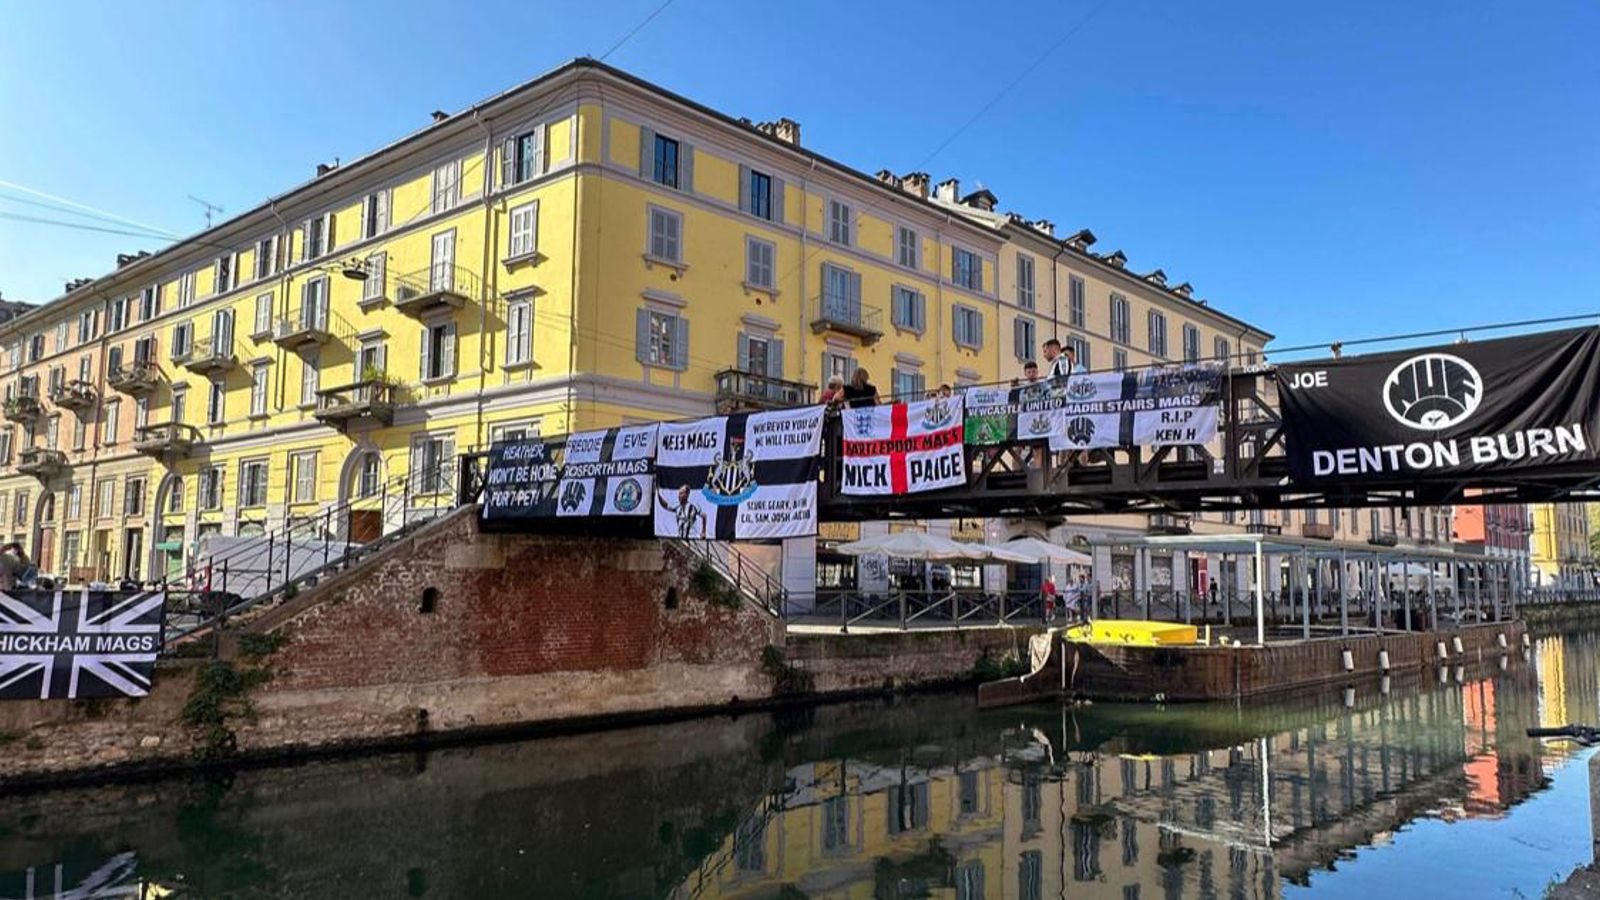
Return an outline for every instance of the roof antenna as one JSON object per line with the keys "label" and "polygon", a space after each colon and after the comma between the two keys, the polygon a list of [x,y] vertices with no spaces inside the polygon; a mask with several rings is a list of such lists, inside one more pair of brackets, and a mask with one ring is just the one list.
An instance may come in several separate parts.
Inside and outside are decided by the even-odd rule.
{"label": "roof antenna", "polygon": [[223,208],[193,195],[187,195],[188,199],[203,206],[206,220],[206,228],[209,230],[212,226],[213,214],[223,212]]}

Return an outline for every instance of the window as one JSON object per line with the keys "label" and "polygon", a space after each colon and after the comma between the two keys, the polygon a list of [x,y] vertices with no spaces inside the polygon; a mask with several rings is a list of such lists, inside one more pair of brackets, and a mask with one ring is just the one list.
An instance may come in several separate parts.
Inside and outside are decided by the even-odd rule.
{"label": "window", "polygon": [[362,238],[371,238],[382,234],[389,229],[390,221],[391,191],[381,190],[366,196],[363,201],[362,210]]}
{"label": "window", "polygon": [[953,249],[952,260],[952,280],[955,285],[974,291],[982,291],[982,271],[981,260],[974,252],[957,247]]}
{"label": "window", "polygon": [[80,356],[78,379],[86,382],[91,381],[92,361],[92,357],[88,355]]}
{"label": "window", "polygon": [[638,310],[636,354],[640,362],[649,365],[682,370],[687,368],[688,344],[688,327],[687,320],[675,314],[651,309]]}
{"label": "window", "polygon": [[171,338],[171,355],[174,361],[188,356],[191,349],[193,333],[193,321],[176,324],[173,328]]}
{"label": "window", "polygon": [[1229,341],[1225,338],[1219,337],[1215,337],[1213,347],[1213,356],[1220,364],[1231,366],[1231,349]]}
{"label": "window", "polygon": [[543,170],[544,128],[539,126],[528,132],[512,137],[507,141],[504,150],[503,167],[503,181],[506,185],[517,184],[530,180]]}
{"label": "window", "polygon": [[891,290],[891,312],[892,324],[896,327],[919,333],[923,332],[926,326],[925,299],[921,293],[908,287],[896,285]]}
{"label": "window", "polygon": [[386,280],[386,252],[378,252],[367,255],[366,260],[367,277],[362,284],[362,302],[369,302],[385,298]]}
{"label": "window", "polygon": [[649,255],[655,259],[671,263],[681,263],[681,216],[675,212],[651,206],[649,216]]}
{"label": "window", "polygon": [[105,445],[115,445],[117,438],[117,423],[120,399],[113,399],[105,403],[102,424],[101,443]]}
{"label": "window", "polygon": [[1032,318],[1020,316],[1014,320],[1014,357],[1019,360],[1030,360],[1035,358],[1036,338],[1036,323]]}
{"label": "window", "polygon": [[191,271],[180,276],[177,282],[178,304],[180,308],[189,306],[195,300],[196,286],[196,273]]}
{"label": "window", "polygon": [[920,268],[920,238],[915,230],[903,226],[897,228],[897,261],[900,266],[912,269]]}
{"label": "window", "polygon": [[136,429],[142,429],[148,425],[149,400],[149,395],[136,398],[134,402],[135,410],[134,424]]}
{"label": "window", "polygon": [[983,314],[977,309],[960,304],[956,304],[953,309],[952,328],[955,343],[959,346],[975,350],[983,347]]}
{"label": "window", "polygon": [[381,481],[381,458],[377,452],[368,452],[361,457],[358,479],[357,496],[363,498],[375,496],[382,490]]}
{"label": "window", "polygon": [[258,280],[267,278],[275,274],[277,268],[278,246],[278,235],[273,235],[257,242],[255,250],[255,278]]}
{"label": "window", "polygon": [[[83,416],[74,417],[73,442],[73,449],[77,451],[85,450],[87,425]],[[4,463],[1,459],[0,463]]]}
{"label": "window", "polygon": [[59,352],[66,349],[68,340],[69,324],[66,320],[57,323],[55,337],[55,350]]}
{"label": "window", "polygon": [[28,362],[35,362],[45,355],[45,338],[43,334],[35,334],[30,337],[28,344]]}
{"label": "window", "polygon": [[861,274],[825,262],[822,267],[822,281],[823,289],[821,318],[840,323],[860,323],[862,318],[861,301]]}
{"label": "window", "polygon": [[255,417],[265,416],[267,411],[268,365],[265,361],[253,364],[251,373],[250,416]]}
{"label": "window", "polygon": [[1113,341],[1124,344],[1131,344],[1131,321],[1129,303],[1123,295],[1113,293],[1110,297],[1110,307],[1111,337]]}
{"label": "window", "polygon": [[50,368],[48,375],[48,392],[52,395],[58,394],[63,389],[65,381],[65,366],[54,366]]}
{"label": "window", "polygon": [[491,443],[506,441],[519,441],[537,439],[540,435],[540,427],[538,422],[516,421],[516,422],[492,424],[490,429]]}
{"label": "window", "polygon": [[115,498],[115,481],[110,478],[103,478],[97,484],[95,517],[100,518],[112,518],[115,514],[114,502]]}
{"label": "window", "polygon": [[303,329],[323,331],[327,330],[330,281],[326,275],[303,283],[301,303],[299,314],[298,326]]}
{"label": "window", "polygon": [[214,379],[209,382],[207,412],[207,423],[214,426],[223,424],[225,415],[225,389],[223,383],[220,379]]}
{"label": "window", "polygon": [[1200,334],[1198,329],[1190,324],[1184,323],[1182,329],[1183,350],[1184,362],[1192,364],[1198,362],[1200,357]]}
{"label": "window", "polygon": [[783,375],[783,341],[765,333],[753,333],[741,332],[738,337],[737,354],[737,367],[742,371],[780,379]]}
{"label": "window", "polygon": [[180,424],[184,422],[186,417],[186,407],[187,389],[183,390],[175,390],[172,392],[171,407],[171,422]]}
{"label": "window", "polygon": [[510,212],[508,259],[518,259],[530,257],[535,253],[537,228],[537,202],[532,202],[513,208]]}
{"label": "window", "polygon": [[431,213],[439,213],[452,209],[458,204],[460,196],[461,160],[452,160],[439,166],[434,170],[432,178],[432,190]]}
{"label": "window", "polygon": [[200,472],[199,495],[198,502],[200,510],[211,511],[221,509],[223,502],[223,482],[225,475],[225,468],[220,465],[204,467]]}
{"label": "window", "polygon": [[215,311],[213,316],[211,336],[212,343],[211,350],[213,356],[223,357],[231,355],[233,346],[234,320],[233,310],[229,309]]}
{"label": "window", "polygon": [[290,458],[292,473],[292,491],[290,503],[305,503],[314,502],[316,498],[317,454],[314,450],[292,454]]}
{"label": "window", "polygon": [[300,405],[304,407],[314,406],[317,401],[317,392],[320,386],[320,352],[311,352],[303,355],[302,362],[302,375]]}
{"label": "window", "polygon": [[66,516],[69,521],[81,518],[82,514],[82,483],[75,482],[70,485],[68,490]]}
{"label": "window", "polygon": [[52,449],[56,449],[58,445],[59,435],[59,415],[51,415],[46,422],[46,436],[45,447]]}
{"label": "window", "polygon": [[436,494],[448,491],[452,483],[454,448],[454,439],[446,435],[415,435],[412,442],[411,475],[413,494]]}
{"label": "window", "polygon": [[22,527],[26,525],[28,521],[29,499],[29,492],[25,490],[19,490],[15,498],[13,521],[17,527]]}
{"label": "window", "polygon": [[508,304],[507,323],[506,365],[521,365],[531,361],[531,343],[532,301],[528,299],[515,299]]}
{"label": "window", "polygon": [[382,377],[386,370],[386,350],[383,341],[377,338],[363,339],[357,359],[357,367],[358,379],[364,381]]}
{"label": "window", "polygon": [[213,295],[222,294],[234,288],[234,280],[235,269],[232,255],[225,255],[217,258],[214,264],[214,280]]}
{"label": "window", "polygon": [[679,164],[680,149],[678,141],[661,135],[653,135],[653,165],[650,176],[656,183],[675,188],[679,187],[680,182],[679,177],[680,173]]}
{"label": "window", "polygon": [[922,400],[926,392],[926,376],[920,372],[895,368],[891,375],[891,389],[894,399],[898,401]]}
{"label": "window", "polygon": [[1077,328],[1085,328],[1086,297],[1084,280],[1080,276],[1072,275],[1069,279],[1069,326]]}
{"label": "window", "polygon": [[78,323],[78,344],[86,343],[94,339],[96,335],[98,322],[98,311],[85,311],[79,314]]}
{"label": "window", "polygon": [[274,297],[270,292],[257,296],[255,303],[253,335],[262,336],[270,334],[272,327],[272,309]]}
{"label": "window", "polygon": [[174,474],[170,479],[167,509],[167,513],[179,513],[183,511],[184,505],[184,488],[182,478]]}
{"label": "window", "polygon": [[1068,336],[1067,345],[1073,349],[1078,363],[1086,372],[1093,369],[1091,358],[1090,345],[1086,340],[1078,336]]}
{"label": "window", "polygon": [[774,288],[775,268],[775,244],[751,237],[746,238],[746,283],[751,286],[770,290]]}
{"label": "window", "polygon": [[773,194],[774,186],[772,176],[753,170],[746,170],[747,174],[745,210],[760,219],[773,220]]}
{"label": "window", "polygon": [[450,377],[455,374],[455,352],[456,328],[453,323],[442,323],[428,326],[424,335],[421,364],[421,372],[423,380],[432,380]]}
{"label": "window", "polygon": [[1035,262],[1031,257],[1020,254],[1017,258],[1017,303],[1022,309],[1035,309]]}
{"label": "window", "polygon": [[857,367],[855,360],[848,355],[826,351],[824,351],[822,359],[822,378],[825,383],[836,375],[848,382]]}
{"label": "window", "polygon": [[849,205],[840,201],[834,200],[829,202],[829,231],[828,238],[831,242],[845,246],[850,246],[853,242],[853,210]]}
{"label": "window", "polygon": [[1158,357],[1165,357],[1167,353],[1167,341],[1166,320],[1163,314],[1155,310],[1150,310],[1147,317],[1148,327],[1148,351]]}
{"label": "window", "polygon": [[138,517],[144,515],[144,510],[146,479],[142,477],[131,477],[125,482],[123,511],[125,516],[132,517]]}
{"label": "window", "polygon": [[142,289],[140,300],[140,321],[148,321],[154,318],[160,313],[159,292],[155,284]]}
{"label": "window", "polygon": [[148,363],[154,360],[156,356],[157,338],[152,334],[134,341],[134,358],[136,362]]}

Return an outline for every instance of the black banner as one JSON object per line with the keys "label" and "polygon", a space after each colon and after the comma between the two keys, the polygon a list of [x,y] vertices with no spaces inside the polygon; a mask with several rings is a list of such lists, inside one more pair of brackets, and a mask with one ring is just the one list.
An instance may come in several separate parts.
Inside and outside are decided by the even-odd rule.
{"label": "black banner", "polygon": [[485,520],[578,516],[640,516],[650,514],[654,495],[656,424],[571,434],[563,438],[498,442],[491,446],[486,467],[482,514]]}
{"label": "black banner", "polygon": [[1508,472],[1598,459],[1596,417],[1600,410],[1600,329],[1589,328],[1281,366],[1276,378],[1293,481],[1393,481],[1421,475]]}
{"label": "black banner", "polygon": [[29,590],[0,593],[0,700],[69,698],[138,697],[148,694],[154,664],[161,645],[165,593],[79,592]]}

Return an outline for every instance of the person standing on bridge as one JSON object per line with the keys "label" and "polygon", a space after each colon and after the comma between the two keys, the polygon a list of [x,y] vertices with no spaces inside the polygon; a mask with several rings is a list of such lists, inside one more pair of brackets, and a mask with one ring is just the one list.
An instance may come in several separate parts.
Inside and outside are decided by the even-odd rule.
{"label": "person standing on bridge", "polygon": [[1046,378],[1052,380],[1082,373],[1083,369],[1077,362],[1075,349],[1069,347],[1064,349],[1059,340],[1052,338],[1043,343],[1042,354],[1047,364]]}
{"label": "person standing on bridge", "polygon": [[870,381],[870,377],[864,367],[857,367],[854,372],[849,383],[844,388],[844,397],[847,405],[851,408],[876,406],[881,402],[877,388]]}

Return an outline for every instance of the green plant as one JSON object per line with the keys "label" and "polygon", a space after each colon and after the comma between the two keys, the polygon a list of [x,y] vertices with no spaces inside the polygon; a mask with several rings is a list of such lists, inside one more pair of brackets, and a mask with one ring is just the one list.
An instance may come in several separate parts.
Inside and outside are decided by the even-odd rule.
{"label": "green plant", "polygon": [[4,730],[0,730],[0,747],[14,742],[21,738],[20,733]]}
{"label": "green plant", "polygon": [[201,745],[196,752],[201,759],[215,759],[230,755],[236,750],[236,736],[229,723],[235,719],[252,717],[255,711],[248,695],[272,676],[266,669],[239,669],[230,662],[218,661],[208,664],[197,671],[190,693],[181,714],[181,720],[186,726],[200,731]]}
{"label": "green plant", "polygon": [[975,681],[991,681],[1022,676],[1028,673],[1028,667],[1020,658],[1013,654],[997,655],[991,653],[988,649],[984,649],[975,661],[970,674]]}
{"label": "green plant", "polygon": [[814,679],[811,674],[789,662],[783,650],[768,643],[762,650],[760,662],[762,672],[773,680],[774,694],[780,696],[790,696],[809,693],[814,689]]}
{"label": "green plant", "polygon": [[294,599],[299,594],[299,588],[297,584],[291,582],[285,586],[282,597],[286,600]]}
{"label": "green plant", "polygon": [[44,749],[44,741],[36,735],[29,735],[24,742],[24,747],[32,752]]}
{"label": "green plant", "polygon": [[707,560],[701,559],[691,575],[691,585],[696,593],[710,604],[727,609],[737,610],[742,606],[743,600],[737,589],[727,582]]}
{"label": "green plant", "polygon": [[240,654],[245,657],[256,659],[273,654],[287,642],[287,636],[280,633],[248,633],[240,636],[238,644]]}

